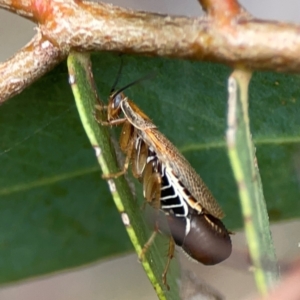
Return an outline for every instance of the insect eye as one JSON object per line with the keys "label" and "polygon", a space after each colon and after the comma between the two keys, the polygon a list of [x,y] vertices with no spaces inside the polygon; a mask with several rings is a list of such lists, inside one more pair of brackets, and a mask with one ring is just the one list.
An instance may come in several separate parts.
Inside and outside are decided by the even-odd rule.
{"label": "insect eye", "polygon": [[122,98],[121,94],[116,94],[116,95],[113,100],[113,105],[112,105],[114,109],[117,109],[120,105]]}

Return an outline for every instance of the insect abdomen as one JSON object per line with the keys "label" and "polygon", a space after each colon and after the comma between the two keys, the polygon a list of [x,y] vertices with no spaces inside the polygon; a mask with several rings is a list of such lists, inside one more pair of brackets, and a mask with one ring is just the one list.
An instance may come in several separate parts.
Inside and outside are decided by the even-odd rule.
{"label": "insect abdomen", "polygon": [[161,208],[167,215],[170,232],[176,244],[181,247],[191,258],[206,265],[213,265],[219,263],[229,257],[232,249],[231,240],[228,231],[220,220],[208,214],[199,212],[187,205],[185,198],[192,197],[175,176],[172,177],[168,175],[164,167],[161,173],[162,178],[161,193]]}
{"label": "insect abdomen", "polygon": [[231,254],[232,248],[231,240],[228,232],[222,222],[212,216],[203,214],[192,213],[187,217],[176,217],[173,215],[168,215],[167,218],[171,234],[176,244],[181,247],[193,259],[206,265],[212,265],[217,264],[228,258]]}
{"label": "insect abdomen", "polygon": [[[201,209],[197,210],[192,207],[190,203],[197,203],[182,182],[175,176],[174,172],[163,165],[157,156],[156,152],[149,146],[147,158],[143,160],[145,164],[143,174],[144,179],[148,178],[150,174],[157,174],[161,177],[160,188],[160,194],[157,201],[160,202],[160,209],[165,212],[169,226],[170,233],[177,245],[181,247],[193,259],[206,265],[213,265],[219,263],[230,256],[232,248],[231,241],[229,233],[221,221],[217,218],[209,214]],[[138,138],[136,145],[136,157],[139,161],[144,143],[142,139]],[[151,194],[149,200],[147,196],[146,197],[152,206],[156,201],[151,202]],[[150,194],[146,188],[146,195]],[[145,184],[144,186],[144,195],[145,193]]]}

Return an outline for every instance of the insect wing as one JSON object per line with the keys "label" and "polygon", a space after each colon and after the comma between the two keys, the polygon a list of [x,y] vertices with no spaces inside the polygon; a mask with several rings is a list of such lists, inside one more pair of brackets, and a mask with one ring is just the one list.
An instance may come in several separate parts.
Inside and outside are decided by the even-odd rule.
{"label": "insect wing", "polygon": [[224,215],[219,205],[203,181],[190,164],[167,138],[155,128],[150,128],[139,132],[139,133],[148,145],[154,149],[157,154],[158,158],[167,168],[171,169],[173,173],[182,183],[185,188],[190,192],[194,199],[189,203],[191,207],[200,212],[204,209],[205,212],[210,214],[215,217],[221,219]]}
{"label": "insect wing", "polygon": [[147,129],[156,128],[156,126],[152,123],[151,119],[130,100],[126,98],[125,97],[121,104],[122,110],[125,116],[130,123],[136,128],[141,131],[143,131]]}

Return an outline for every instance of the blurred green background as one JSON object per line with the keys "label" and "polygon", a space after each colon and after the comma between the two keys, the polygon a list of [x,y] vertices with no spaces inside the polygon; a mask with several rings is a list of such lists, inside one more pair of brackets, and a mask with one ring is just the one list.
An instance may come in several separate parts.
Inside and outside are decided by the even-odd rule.
{"label": "blurred green background", "polygon": [[[93,150],[90,146],[80,122],[68,81],[67,68],[63,63],[22,93],[4,104],[0,110],[0,282],[8,282],[30,276],[79,265],[132,249],[131,245],[108,190],[107,184],[101,177]],[[207,184],[226,213],[224,223],[231,230],[243,227],[236,187],[228,161],[225,142],[227,102],[227,80],[230,68],[213,64],[156,58],[149,58],[133,56],[123,56],[124,65],[118,87],[123,86],[153,71],[158,75],[153,79],[141,82],[128,89],[126,93],[153,121],[158,127],[184,154]],[[251,128],[256,147],[259,166],[271,221],[300,217],[299,189],[300,159],[299,145],[300,121],[300,103],[299,76],[268,73],[256,73],[250,85],[250,106]],[[93,57],[93,67],[99,93],[103,101],[107,99],[120,65],[120,56],[101,52]]]}

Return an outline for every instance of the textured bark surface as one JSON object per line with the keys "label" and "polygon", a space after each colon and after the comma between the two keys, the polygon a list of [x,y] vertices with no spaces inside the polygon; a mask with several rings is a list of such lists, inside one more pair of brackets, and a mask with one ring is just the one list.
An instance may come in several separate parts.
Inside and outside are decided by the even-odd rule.
{"label": "textured bark surface", "polygon": [[44,74],[51,69],[65,57],[59,49],[41,35],[40,30],[36,35],[29,44],[28,44],[9,60],[1,64],[0,65],[0,79],[1,77],[0,86],[0,102],[19,93],[36,79],[40,78]]}
{"label": "textured bark surface", "polygon": [[[205,17],[198,18],[176,17],[125,9],[108,4],[76,0],[22,0],[18,1],[0,0],[0,7],[4,8],[36,22],[40,30],[38,34],[50,43],[52,48],[51,55],[49,49],[46,54],[33,48],[41,46],[36,41],[40,37],[35,37],[31,44],[23,49],[10,60],[0,66],[0,73],[3,78],[0,89],[0,103],[22,90],[29,84],[49,70],[68,54],[71,48],[82,51],[109,51],[207,61],[223,63],[235,67],[242,67],[254,70],[271,70],[287,72],[298,72],[300,68],[300,26],[276,22],[269,22],[255,19],[250,15],[234,0],[221,1],[201,0],[200,2],[207,13]],[[23,70],[15,71],[25,64],[29,66],[28,71],[22,75],[24,79],[15,84],[15,74],[24,72]],[[42,66],[40,70],[36,71],[37,65]],[[14,73],[7,69],[15,69]],[[25,59],[26,63],[18,61]],[[46,56],[47,63],[43,64]],[[23,52],[29,54],[24,57]],[[36,54],[30,55],[30,51]]]}

